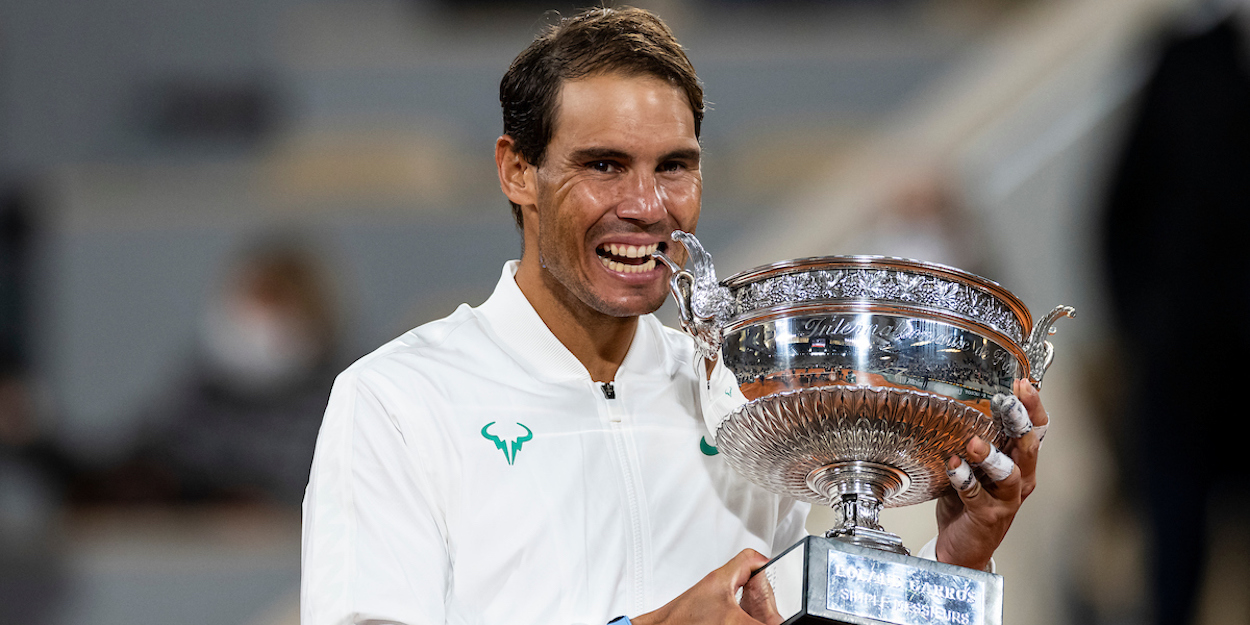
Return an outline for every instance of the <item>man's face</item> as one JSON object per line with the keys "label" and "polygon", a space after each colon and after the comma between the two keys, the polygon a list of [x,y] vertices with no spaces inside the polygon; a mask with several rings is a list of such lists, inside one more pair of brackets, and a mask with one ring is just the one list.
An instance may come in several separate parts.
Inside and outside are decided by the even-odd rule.
{"label": "man's face", "polygon": [[655,77],[602,75],[564,83],[558,102],[555,129],[543,164],[536,173],[537,250],[525,249],[526,256],[536,253],[547,274],[542,282],[568,305],[616,317],[628,317],[652,312],[664,303],[668,290],[668,269],[650,258],[651,251],[662,248],[678,263],[684,261],[685,251],[668,237],[675,228],[693,232],[699,215],[701,198],[700,146],[695,135],[693,113],[682,90]]}

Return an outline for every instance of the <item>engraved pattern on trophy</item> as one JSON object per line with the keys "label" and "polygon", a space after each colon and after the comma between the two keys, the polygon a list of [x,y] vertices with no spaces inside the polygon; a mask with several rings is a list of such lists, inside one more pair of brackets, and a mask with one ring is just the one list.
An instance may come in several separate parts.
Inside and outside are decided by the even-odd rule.
{"label": "engraved pattern on trophy", "polygon": [[989,415],[940,395],[903,390],[861,386],[808,388],[782,392],[752,400],[726,421],[717,437],[723,453],[734,453],[733,467],[747,478],[771,490],[818,505],[833,505],[841,499],[837,482],[815,474],[822,469],[849,462],[873,463],[902,473],[872,477],[871,486],[881,485],[874,495],[889,507],[921,503],[939,496],[949,485],[945,472],[946,459],[961,452],[964,444],[975,434],[1000,443],[1006,440]]}
{"label": "engraved pattern on trophy", "polygon": [[930,306],[985,323],[1018,343],[1023,340],[1022,321],[1010,307],[975,287],[939,277],[882,269],[817,269],[798,273],[787,273],[750,283],[736,293],[728,316],[735,318],[763,309],[806,302],[871,299],[876,301]]}

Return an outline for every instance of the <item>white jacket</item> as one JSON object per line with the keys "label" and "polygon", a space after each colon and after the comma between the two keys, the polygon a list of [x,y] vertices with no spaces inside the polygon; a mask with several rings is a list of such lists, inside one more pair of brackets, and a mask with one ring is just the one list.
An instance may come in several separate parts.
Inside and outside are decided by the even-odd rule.
{"label": "white jacket", "polygon": [[449,317],[417,328],[350,366],[336,381],[321,429],[304,506],[301,606],[303,625],[373,622],[416,624],[603,624],[616,615],[636,616],[665,604],[747,546],[770,556],[801,538],[808,506],[757,488],[737,475],[714,450],[699,404],[716,413],[743,400],[730,373],[719,366],[710,385],[697,373],[692,340],[648,315],[641,318],[635,339],[608,393],[549,331],[514,283],[515,261],[507,266],[493,295],[478,308],[462,306]]}

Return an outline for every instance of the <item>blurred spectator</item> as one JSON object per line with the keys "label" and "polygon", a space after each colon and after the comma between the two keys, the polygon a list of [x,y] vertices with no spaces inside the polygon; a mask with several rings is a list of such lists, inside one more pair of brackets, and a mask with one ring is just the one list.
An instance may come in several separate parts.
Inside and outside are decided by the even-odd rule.
{"label": "blurred spectator", "polygon": [[31,195],[23,188],[0,188],[0,623],[52,623],[54,608],[63,592],[65,576],[57,545],[62,504],[61,467],[32,400],[28,347],[29,333],[29,289],[31,282]]}
{"label": "blurred spectator", "polygon": [[326,277],[312,254],[298,246],[281,244],[258,247],[238,264],[203,316],[196,354],[185,381],[155,403],[143,417],[147,430],[136,452],[122,465],[86,481],[80,492],[87,500],[136,501],[199,501],[246,500],[298,505],[302,499],[318,429],[333,377],[342,364],[336,361],[337,323]]}
{"label": "blurred spectator", "polygon": [[984,240],[975,219],[971,219],[956,190],[939,170],[918,169],[909,175],[903,176],[897,189],[877,213],[875,223],[858,237],[856,252],[878,255],[896,256],[944,264],[980,274],[985,268],[984,246],[976,243]]}
{"label": "blurred spectator", "polygon": [[1250,350],[1250,335],[1240,328],[1250,316],[1250,279],[1245,271],[1250,200],[1250,18],[1245,8],[1203,30],[1170,37],[1144,91],[1113,181],[1104,223],[1105,251],[1114,305],[1126,351],[1125,366],[1129,368],[1130,407],[1117,438],[1128,441],[1126,470],[1150,525],[1153,568],[1148,595],[1155,603],[1156,622],[1171,625],[1192,622],[1207,556],[1211,513],[1233,514],[1244,531],[1250,475],[1240,447],[1250,433],[1240,398],[1228,396],[1224,372]]}

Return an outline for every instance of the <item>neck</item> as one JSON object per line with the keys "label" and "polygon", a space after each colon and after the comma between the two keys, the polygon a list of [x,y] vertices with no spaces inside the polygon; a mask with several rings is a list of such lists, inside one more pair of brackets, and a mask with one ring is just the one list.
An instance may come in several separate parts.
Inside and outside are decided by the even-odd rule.
{"label": "neck", "polygon": [[615,317],[593,310],[567,292],[562,285],[536,263],[526,263],[523,259],[515,278],[518,286],[548,328],[565,347],[580,361],[595,382],[608,382],[613,380],[631,345],[638,323],[638,317]]}

